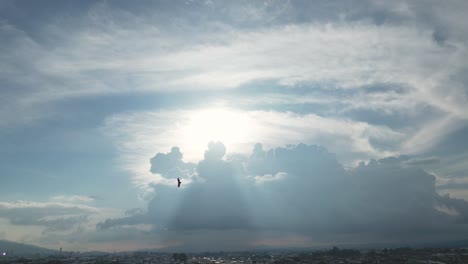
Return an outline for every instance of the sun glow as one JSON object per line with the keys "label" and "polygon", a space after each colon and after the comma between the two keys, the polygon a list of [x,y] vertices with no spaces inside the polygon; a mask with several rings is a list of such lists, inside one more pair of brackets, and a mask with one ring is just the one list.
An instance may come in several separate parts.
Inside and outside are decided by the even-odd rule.
{"label": "sun glow", "polygon": [[219,141],[223,143],[232,150],[239,150],[242,146],[250,143],[251,141],[250,137],[255,131],[255,122],[247,113],[224,108],[215,108],[213,109],[206,109],[193,112],[188,118],[184,134],[184,144],[190,149],[205,150],[209,141]]}

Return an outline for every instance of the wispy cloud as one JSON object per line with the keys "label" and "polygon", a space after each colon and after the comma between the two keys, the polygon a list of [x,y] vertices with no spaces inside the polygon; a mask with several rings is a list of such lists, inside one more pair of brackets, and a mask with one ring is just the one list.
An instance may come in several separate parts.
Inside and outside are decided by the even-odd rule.
{"label": "wispy cloud", "polygon": [[94,202],[96,199],[97,198],[93,196],[77,195],[59,195],[51,197],[52,200],[60,202],[72,202],[87,203]]}
{"label": "wispy cloud", "polygon": [[[56,36],[58,49],[52,53],[40,43],[13,25],[3,23],[2,34],[9,35],[10,43],[3,46],[7,50],[14,48],[21,52],[4,54],[3,72],[9,73],[7,79],[16,86],[25,87],[25,96],[13,95],[16,108],[73,97],[90,96],[128,92],[182,91],[232,89],[253,81],[271,79],[293,88],[300,83],[311,82],[330,87],[356,88],[383,83],[409,86],[414,90],[408,96],[414,101],[432,105],[457,117],[467,118],[466,99],[457,95],[464,90],[461,79],[453,78],[465,70],[466,49],[464,43],[454,40],[448,45],[438,45],[433,39],[431,30],[412,26],[385,25],[379,26],[364,21],[326,23],[281,24],[269,27],[211,32],[199,32],[199,37],[191,41],[179,34],[172,34],[131,14],[115,10],[105,5],[96,7],[85,18],[92,27],[59,28],[51,24],[43,33]],[[112,20],[121,16],[129,18],[126,23]],[[27,78],[19,78],[22,71],[28,71]],[[96,12],[104,16],[92,15]]]}
{"label": "wispy cloud", "polygon": [[25,201],[18,201],[14,202],[0,202],[0,217],[8,219],[13,225],[34,225],[47,227],[47,230],[60,230],[70,228],[79,223],[87,221],[87,216],[98,213],[98,209],[90,206],[74,204],[60,203],[55,202],[53,203],[44,203]]}

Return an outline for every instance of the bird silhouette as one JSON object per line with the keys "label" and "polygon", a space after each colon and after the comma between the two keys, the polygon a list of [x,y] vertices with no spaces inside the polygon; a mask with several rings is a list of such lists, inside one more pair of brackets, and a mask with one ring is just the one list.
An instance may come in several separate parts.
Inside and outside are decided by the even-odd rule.
{"label": "bird silhouette", "polygon": [[177,177],[178,185],[178,189],[180,187],[181,183],[180,179],[178,178]]}

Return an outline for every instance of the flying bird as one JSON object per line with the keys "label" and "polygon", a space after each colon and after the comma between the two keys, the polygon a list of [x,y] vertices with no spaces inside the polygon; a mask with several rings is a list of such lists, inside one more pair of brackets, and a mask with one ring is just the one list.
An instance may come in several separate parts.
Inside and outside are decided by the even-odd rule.
{"label": "flying bird", "polygon": [[177,177],[178,185],[178,189],[180,187],[181,183],[180,179],[178,178]]}

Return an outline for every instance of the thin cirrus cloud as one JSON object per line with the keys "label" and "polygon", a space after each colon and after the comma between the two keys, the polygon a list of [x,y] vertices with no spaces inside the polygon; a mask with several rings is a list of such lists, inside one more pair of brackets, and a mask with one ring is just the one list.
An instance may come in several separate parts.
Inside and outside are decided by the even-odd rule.
{"label": "thin cirrus cloud", "polygon": [[[88,27],[72,28],[76,33],[70,36],[67,30],[56,32],[57,28],[52,26],[43,33],[58,37],[59,52],[52,52],[15,26],[3,23],[2,31],[10,41],[5,45],[7,49],[14,47],[22,52],[5,55],[3,68],[8,72],[19,73],[18,69],[28,71],[28,78],[15,78],[13,73],[10,81],[20,87],[40,87],[18,97],[21,93],[11,95],[17,99],[15,107],[26,111],[31,105],[68,98],[127,92],[184,91],[231,89],[256,80],[275,79],[278,83],[293,86],[301,82],[329,83],[332,87],[358,87],[382,83],[406,84],[415,90],[409,95],[414,100],[432,105],[458,117],[466,118],[466,105],[464,99],[454,95],[463,90],[461,82],[453,77],[464,71],[464,63],[462,58],[466,56],[464,45],[455,39],[448,45],[439,45],[433,40],[432,31],[413,26],[390,25],[378,26],[363,22],[317,24],[319,23],[290,24],[244,30],[232,28],[224,33],[199,32],[209,41],[188,41],[179,35],[162,30],[129,14],[131,24],[105,23],[117,15],[110,7],[100,6],[93,12],[104,12],[103,18],[88,14]],[[30,64],[32,57],[36,63]],[[136,47],[129,50],[128,46]]]}
{"label": "thin cirrus cloud", "polygon": [[52,200],[62,202],[75,202],[88,203],[93,202],[97,199],[96,198],[95,196],[75,195],[59,195],[51,197]]}

